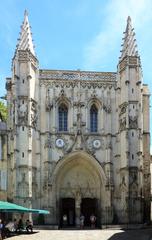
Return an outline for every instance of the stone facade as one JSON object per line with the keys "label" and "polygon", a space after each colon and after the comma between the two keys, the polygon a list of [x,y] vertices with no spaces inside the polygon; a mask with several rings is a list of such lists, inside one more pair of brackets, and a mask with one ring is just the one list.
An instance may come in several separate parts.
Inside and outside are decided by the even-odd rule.
{"label": "stone facade", "polygon": [[7,169],[7,137],[6,124],[2,119],[0,116],[0,200],[7,200]]}
{"label": "stone facade", "polygon": [[[89,224],[89,214],[94,213],[97,217],[97,224],[120,223],[127,223],[148,221],[150,216],[150,152],[149,113],[149,91],[147,86],[142,83],[142,75],[140,59],[137,51],[130,17],[128,18],[122,51],[116,72],[65,71],[59,70],[47,70],[39,69],[38,63],[31,40],[31,34],[27,14],[26,12],[22,26],[20,39],[12,63],[12,77],[7,79],[6,87],[9,117],[7,122],[8,132],[8,167],[9,171],[8,178],[8,196],[12,201],[26,206],[36,208],[47,209],[51,212],[45,219],[45,223],[63,225],[63,215],[67,213],[67,225],[78,225],[81,212],[86,216],[85,224]],[[59,131],[59,108],[63,103],[67,110],[67,131]],[[91,131],[90,111],[93,105],[97,110],[97,131]]]}

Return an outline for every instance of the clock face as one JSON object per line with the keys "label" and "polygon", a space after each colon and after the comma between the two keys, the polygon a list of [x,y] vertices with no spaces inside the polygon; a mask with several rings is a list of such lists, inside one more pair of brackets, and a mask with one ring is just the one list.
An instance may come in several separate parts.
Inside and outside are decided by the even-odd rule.
{"label": "clock face", "polygon": [[65,143],[64,144],[64,140],[60,138],[56,140],[56,146],[59,148],[63,148]]}
{"label": "clock face", "polygon": [[99,149],[101,147],[101,143],[100,140],[94,140],[93,142],[93,146],[95,149]]}

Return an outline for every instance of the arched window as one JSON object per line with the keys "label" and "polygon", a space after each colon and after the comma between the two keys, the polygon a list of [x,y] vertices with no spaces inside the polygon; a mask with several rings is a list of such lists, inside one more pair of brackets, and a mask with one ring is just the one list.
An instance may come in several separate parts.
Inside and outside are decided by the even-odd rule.
{"label": "arched window", "polygon": [[59,131],[67,131],[68,121],[68,109],[65,104],[61,104],[59,107],[58,111],[59,123]]}
{"label": "arched window", "polygon": [[97,132],[98,126],[98,110],[96,106],[94,105],[96,104],[93,104],[90,109],[90,131],[93,132]]}

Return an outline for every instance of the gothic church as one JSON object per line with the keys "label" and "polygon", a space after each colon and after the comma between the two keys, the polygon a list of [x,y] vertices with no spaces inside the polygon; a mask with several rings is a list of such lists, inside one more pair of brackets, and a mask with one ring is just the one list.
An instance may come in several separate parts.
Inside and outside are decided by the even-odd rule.
{"label": "gothic church", "polygon": [[131,18],[128,16],[126,29],[124,35],[122,49],[116,72],[107,72],[51,70],[39,69],[39,63],[33,46],[31,29],[26,11],[21,29],[20,36],[12,62],[12,76],[7,78],[6,87],[7,91],[8,117],[7,127],[8,135],[8,199],[24,206],[49,210],[50,214],[45,216],[45,223],[63,227],[63,215],[67,214],[67,226],[75,226],[79,225],[80,214],[85,215],[85,226],[89,225],[90,215],[95,214],[97,218],[97,226],[115,223],[141,223],[150,219],[150,141],[149,118],[149,90],[147,85],[143,84],[140,57],[138,53],[134,31],[131,24]]}

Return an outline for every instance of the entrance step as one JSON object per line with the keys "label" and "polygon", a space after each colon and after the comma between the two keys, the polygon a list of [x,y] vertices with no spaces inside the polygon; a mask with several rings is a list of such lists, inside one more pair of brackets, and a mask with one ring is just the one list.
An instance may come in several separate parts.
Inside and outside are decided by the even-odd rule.
{"label": "entrance step", "polygon": [[59,228],[59,226],[57,225],[34,225],[34,229],[37,230],[58,230]]}
{"label": "entrance step", "polygon": [[144,226],[144,224],[122,224],[118,225],[102,225],[102,227],[100,228],[105,229],[142,229]]}

